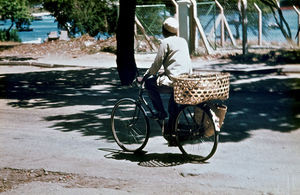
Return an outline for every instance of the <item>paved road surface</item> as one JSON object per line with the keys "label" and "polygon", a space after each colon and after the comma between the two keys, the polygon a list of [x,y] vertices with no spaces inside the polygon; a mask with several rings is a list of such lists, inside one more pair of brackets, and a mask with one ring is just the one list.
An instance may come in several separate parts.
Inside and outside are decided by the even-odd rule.
{"label": "paved road surface", "polygon": [[[299,80],[292,77],[272,75],[233,75],[232,80],[230,98],[226,103],[229,109],[222,131],[219,147],[215,155],[208,162],[203,164],[185,161],[182,157],[179,149],[167,147],[158,127],[152,122],[153,133],[145,149],[149,152],[145,156],[138,156],[121,152],[113,140],[110,130],[110,112],[117,99],[134,94],[134,89],[120,86],[117,77],[117,71],[113,69],[71,68],[51,69],[31,67],[20,67],[16,69],[12,67],[0,66],[0,167],[1,171],[10,170],[28,170],[29,174],[41,169],[49,174],[58,172],[62,175],[56,180],[46,180],[41,177],[37,177],[29,182],[17,182],[3,194],[142,194],[300,194],[300,113]],[[4,185],[9,182],[7,177],[0,175],[0,185]],[[74,174],[70,180],[64,180],[63,175]]]}

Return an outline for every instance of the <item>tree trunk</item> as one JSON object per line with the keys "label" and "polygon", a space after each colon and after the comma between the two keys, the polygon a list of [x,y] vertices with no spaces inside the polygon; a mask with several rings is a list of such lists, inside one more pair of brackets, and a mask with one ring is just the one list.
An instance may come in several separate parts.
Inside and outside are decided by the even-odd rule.
{"label": "tree trunk", "polygon": [[120,3],[119,12],[119,16],[117,28],[117,36],[116,34],[117,42],[117,68],[119,75],[120,80],[122,85],[130,85],[135,78],[137,71],[136,63],[134,56],[134,32],[135,16],[136,0],[120,0],[119,3]]}
{"label": "tree trunk", "polygon": [[[292,42],[292,37],[289,25],[285,19],[278,3],[277,0],[261,0],[263,3],[269,6],[273,14],[275,20],[284,37],[285,37],[287,41]],[[278,12],[279,18],[278,20],[275,10]]]}
{"label": "tree trunk", "polygon": [[9,42],[10,40],[10,31],[12,28],[14,24],[14,20],[12,18],[11,23],[10,27],[6,30],[6,38]]}
{"label": "tree trunk", "polygon": [[[286,39],[290,42],[292,42],[292,37],[291,32],[289,26],[289,25],[285,19],[283,15],[282,11],[278,6],[276,9],[280,18],[280,21],[278,21],[277,17],[276,19],[276,14],[273,12],[274,17],[277,23],[278,24],[281,31]],[[286,27],[286,31],[285,29],[284,27]]]}

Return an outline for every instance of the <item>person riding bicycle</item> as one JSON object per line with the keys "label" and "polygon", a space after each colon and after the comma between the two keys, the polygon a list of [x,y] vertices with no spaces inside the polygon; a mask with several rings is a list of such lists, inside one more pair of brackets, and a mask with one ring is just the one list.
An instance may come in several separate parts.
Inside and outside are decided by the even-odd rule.
{"label": "person riding bicycle", "polygon": [[[174,18],[170,17],[163,22],[162,31],[165,38],[162,40],[155,59],[151,66],[144,75],[145,87],[147,90],[150,98],[156,111],[155,117],[160,120],[165,120],[168,116],[164,108],[161,97],[159,92],[161,88],[169,88],[173,92],[172,84],[175,77],[181,74],[192,74],[192,68],[188,45],[185,39],[177,36],[178,26],[179,26],[178,21]],[[169,120],[167,125],[163,133],[165,138],[169,136],[174,130],[174,123],[176,119],[178,112],[178,106],[175,102],[173,93],[171,93],[168,106]],[[160,68],[164,68],[162,72],[160,72]]]}

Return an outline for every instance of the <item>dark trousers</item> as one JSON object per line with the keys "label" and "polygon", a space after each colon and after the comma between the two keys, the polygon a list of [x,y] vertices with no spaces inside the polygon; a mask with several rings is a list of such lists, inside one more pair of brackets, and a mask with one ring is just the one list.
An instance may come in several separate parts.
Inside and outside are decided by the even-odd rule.
{"label": "dark trousers", "polygon": [[158,86],[156,81],[158,77],[154,76],[151,76],[145,80],[145,88],[147,89],[149,97],[151,100],[153,105],[157,112],[166,113],[163,104],[160,94],[161,91],[168,91],[168,93],[171,93],[168,104],[168,107],[169,119],[166,129],[165,127],[165,132],[168,133],[174,131],[176,118],[179,112],[179,108],[178,104],[174,101],[174,96],[173,89],[172,87],[164,86]]}

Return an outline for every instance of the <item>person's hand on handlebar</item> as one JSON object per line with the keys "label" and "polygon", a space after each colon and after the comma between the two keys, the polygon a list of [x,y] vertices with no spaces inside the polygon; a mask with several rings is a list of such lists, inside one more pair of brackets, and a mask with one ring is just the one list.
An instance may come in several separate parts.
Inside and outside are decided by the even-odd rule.
{"label": "person's hand on handlebar", "polygon": [[136,81],[139,83],[143,83],[145,81],[144,77],[140,76],[138,76],[137,78],[136,76]]}

